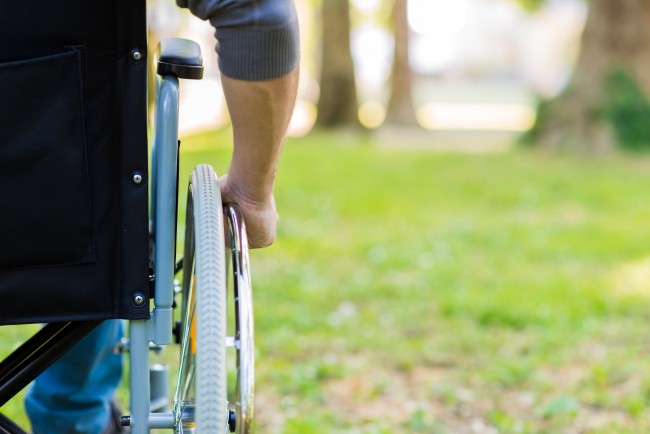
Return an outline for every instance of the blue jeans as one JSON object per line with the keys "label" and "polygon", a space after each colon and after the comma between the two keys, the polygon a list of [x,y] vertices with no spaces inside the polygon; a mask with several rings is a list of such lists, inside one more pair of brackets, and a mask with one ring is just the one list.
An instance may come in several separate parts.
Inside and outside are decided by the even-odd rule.
{"label": "blue jeans", "polygon": [[111,412],[111,402],[122,375],[122,357],[113,353],[113,345],[123,336],[123,326],[120,320],[111,320],[103,323],[95,330],[37,378],[28,392],[25,404],[34,434],[99,434],[103,432],[108,423]]}

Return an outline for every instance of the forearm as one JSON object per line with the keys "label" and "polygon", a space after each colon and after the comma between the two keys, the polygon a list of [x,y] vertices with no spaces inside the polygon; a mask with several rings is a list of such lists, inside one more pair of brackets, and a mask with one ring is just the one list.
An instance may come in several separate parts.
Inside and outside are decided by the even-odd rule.
{"label": "forearm", "polygon": [[279,158],[288,125],[293,111],[297,90],[299,70],[297,68],[289,74],[279,78],[263,81],[244,81],[222,76],[222,83],[233,127],[234,148],[229,175],[229,181],[241,196],[254,203],[263,203],[269,200],[272,194]]}

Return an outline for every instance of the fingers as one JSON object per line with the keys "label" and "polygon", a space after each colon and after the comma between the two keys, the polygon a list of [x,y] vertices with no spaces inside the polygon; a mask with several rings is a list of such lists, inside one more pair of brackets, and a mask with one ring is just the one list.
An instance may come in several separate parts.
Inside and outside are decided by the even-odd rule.
{"label": "fingers", "polygon": [[279,220],[273,196],[262,201],[257,201],[250,198],[244,192],[240,191],[228,181],[227,174],[219,179],[222,198],[224,204],[228,203],[237,205],[243,217],[246,228],[249,248],[262,248],[270,246],[275,241],[277,224]]}

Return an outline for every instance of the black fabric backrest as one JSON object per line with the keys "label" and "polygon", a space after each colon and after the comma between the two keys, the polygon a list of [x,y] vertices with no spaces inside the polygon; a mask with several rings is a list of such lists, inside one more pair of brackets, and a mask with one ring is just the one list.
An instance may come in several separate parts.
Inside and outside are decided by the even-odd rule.
{"label": "black fabric backrest", "polygon": [[[136,319],[148,317],[148,303],[140,307],[132,303],[133,294],[139,292],[148,297],[147,150],[146,75],[146,13],[144,0],[21,0],[3,3],[0,12],[0,324],[5,324],[117,318]],[[144,177],[140,185],[131,181],[136,171]]]}

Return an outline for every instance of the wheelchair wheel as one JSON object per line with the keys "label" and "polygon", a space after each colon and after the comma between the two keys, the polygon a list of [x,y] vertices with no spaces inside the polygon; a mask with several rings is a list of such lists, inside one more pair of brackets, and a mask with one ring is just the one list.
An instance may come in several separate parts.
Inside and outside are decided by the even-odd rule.
{"label": "wheelchair wheel", "polygon": [[234,315],[228,322],[231,326],[234,318],[234,336],[228,339],[229,346],[234,347],[236,351],[236,363],[234,370],[236,381],[234,392],[230,400],[232,409],[234,413],[230,413],[230,431],[239,434],[251,434],[253,430],[254,408],[254,331],[252,297],[252,289],[249,264],[248,243],[243,219],[237,208],[226,204],[225,212],[230,238],[230,264],[228,278],[229,293],[234,294]]}
{"label": "wheelchair wheel", "polygon": [[225,347],[226,323],[226,276],[225,247],[221,199],[216,174],[209,165],[200,165],[193,170],[189,187],[183,265],[180,342],[181,350],[179,373],[174,400],[175,433],[224,434],[228,429],[228,416],[226,392],[226,370]]}

